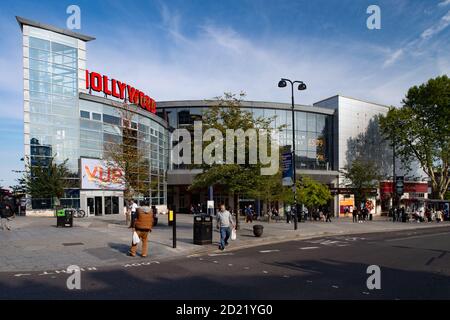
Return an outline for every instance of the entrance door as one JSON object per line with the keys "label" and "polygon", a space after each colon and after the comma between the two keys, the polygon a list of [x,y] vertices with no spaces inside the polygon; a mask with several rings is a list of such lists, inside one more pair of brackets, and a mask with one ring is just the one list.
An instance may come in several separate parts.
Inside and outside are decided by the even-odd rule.
{"label": "entrance door", "polygon": [[112,202],[111,197],[107,196],[105,198],[104,196],[105,202],[105,214],[108,215],[112,213]]}
{"label": "entrance door", "polygon": [[86,209],[87,207],[88,212],[90,215],[94,214],[95,210],[94,212],[94,198],[87,198],[87,204]]}
{"label": "entrance door", "polygon": [[112,199],[112,213],[115,214],[119,214],[119,197],[113,196]]}
{"label": "entrance door", "polygon": [[102,215],[102,198],[101,196],[99,197],[95,197],[95,213],[96,217],[98,215]]}

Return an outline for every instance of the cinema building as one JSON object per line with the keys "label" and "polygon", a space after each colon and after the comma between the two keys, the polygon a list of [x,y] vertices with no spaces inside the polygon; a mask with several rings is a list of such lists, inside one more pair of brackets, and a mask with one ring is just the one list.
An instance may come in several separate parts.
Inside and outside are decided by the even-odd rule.
{"label": "cinema building", "polygon": [[[53,155],[59,163],[68,159],[70,185],[61,201],[64,206],[81,208],[93,215],[117,214],[122,212],[124,203],[123,186],[118,182],[123,172],[104,162],[106,147],[111,143],[122,143],[126,140],[128,144],[143,152],[149,165],[148,174],[144,182],[151,185],[151,192],[137,200],[143,203],[160,206],[165,209],[168,205],[178,212],[188,212],[191,204],[206,204],[211,197],[216,204],[223,202],[234,207],[233,198],[218,186],[200,191],[192,191],[188,189],[198,171],[183,165],[173,165],[170,160],[170,131],[179,128],[191,129],[195,120],[201,120],[202,113],[213,105],[213,101],[200,100],[178,101],[156,101],[146,94],[146,88],[135,88],[131,82],[111,78],[87,67],[87,55],[86,44],[95,38],[17,17],[23,36],[24,114],[24,155],[34,164],[46,164]],[[275,117],[272,124],[274,128],[284,125],[285,129],[280,133],[278,142],[280,146],[295,144],[297,174],[309,176],[329,186],[336,195],[329,205],[332,212],[337,214],[352,201],[345,195],[349,191],[340,193],[343,183],[339,170],[349,160],[348,155],[354,154],[350,142],[362,136],[372,149],[367,149],[368,154],[379,154],[384,162],[388,162],[389,155],[372,130],[373,118],[388,111],[388,107],[338,95],[309,106],[297,104],[294,109],[295,141],[292,141],[293,130],[291,104],[253,101],[246,101],[241,104],[242,109],[249,111],[256,117]],[[51,199],[31,199],[30,206],[34,209],[52,207]],[[253,204],[258,211],[264,206],[259,200],[242,197],[238,205]],[[379,196],[375,195],[374,202],[379,201]],[[282,210],[284,204],[278,204]],[[129,117],[124,117],[125,110]]]}
{"label": "cinema building", "polygon": [[[86,69],[86,43],[95,39],[91,37],[17,17],[23,36],[24,113],[24,155],[31,160],[31,165],[48,163],[50,157],[55,156],[56,161],[61,162],[68,158],[69,177],[71,188],[65,190],[65,194],[61,201],[62,206],[81,208],[93,215],[116,214],[121,213],[124,204],[122,185],[114,180],[122,174],[115,168],[106,168],[103,156],[108,143],[121,143],[125,139],[124,132],[128,133],[126,138],[129,144],[143,151],[149,164],[148,183],[152,185],[152,193],[140,200],[155,205],[165,205],[167,201],[167,178],[169,133],[167,123],[155,114],[155,102],[149,96],[130,85]],[[51,208],[51,199],[31,199],[31,206],[35,209]],[[127,106],[128,120],[123,117],[125,104]]]}

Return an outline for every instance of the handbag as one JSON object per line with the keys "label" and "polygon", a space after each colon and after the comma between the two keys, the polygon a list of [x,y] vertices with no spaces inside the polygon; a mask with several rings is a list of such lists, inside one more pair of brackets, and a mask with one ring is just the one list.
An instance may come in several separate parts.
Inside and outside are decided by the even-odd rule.
{"label": "handbag", "polygon": [[236,240],[237,236],[235,227],[234,229],[233,227],[231,235],[231,240]]}
{"label": "handbag", "polygon": [[133,233],[132,239],[132,243],[133,245],[137,245],[140,241],[140,239],[137,233],[136,232],[135,230]]}

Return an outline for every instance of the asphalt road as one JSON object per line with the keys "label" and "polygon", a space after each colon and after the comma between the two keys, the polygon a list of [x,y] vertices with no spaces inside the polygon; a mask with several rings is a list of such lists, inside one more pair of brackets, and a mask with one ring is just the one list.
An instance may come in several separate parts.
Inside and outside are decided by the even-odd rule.
{"label": "asphalt road", "polygon": [[[21,273],[0,273],[0,299],[209,299],[397,299],[450,299],[450,227],[418,230],[345,236],[336,236],[294,241],[237,250],[233,250],[172,260],[158,261],[136,257],[134,264],[130,264],[81,272],[81,290],[67,290],[66,281],[70,275],[60,271]],[[381,289],[368,289],[366,283],[368,277],[367,268],[372,264],[380,267]]]}

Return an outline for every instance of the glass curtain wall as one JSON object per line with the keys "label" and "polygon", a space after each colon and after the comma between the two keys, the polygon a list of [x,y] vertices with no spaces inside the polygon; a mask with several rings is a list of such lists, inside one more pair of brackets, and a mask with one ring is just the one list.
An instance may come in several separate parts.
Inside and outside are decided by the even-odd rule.
{"label": "glass curtain wall", "polygon": [[[29,81],[30,103],[30,160],[32,165],[48,164],[49,158],[53,156],[58,163],[68,159],[68,167],[71,173],[68,178],[72,189],[66,190],[65,196],[61,201],[61,205],[79,207],[79,193],[77,189],[79,185],[78,171],[79,145],[79,123],[75,120],[78,116],[77,48],[54,41],[36,36],[29,36]],[[51,206],[51,201],[42,199],[33,199],[33,208],[47,207]]]}

